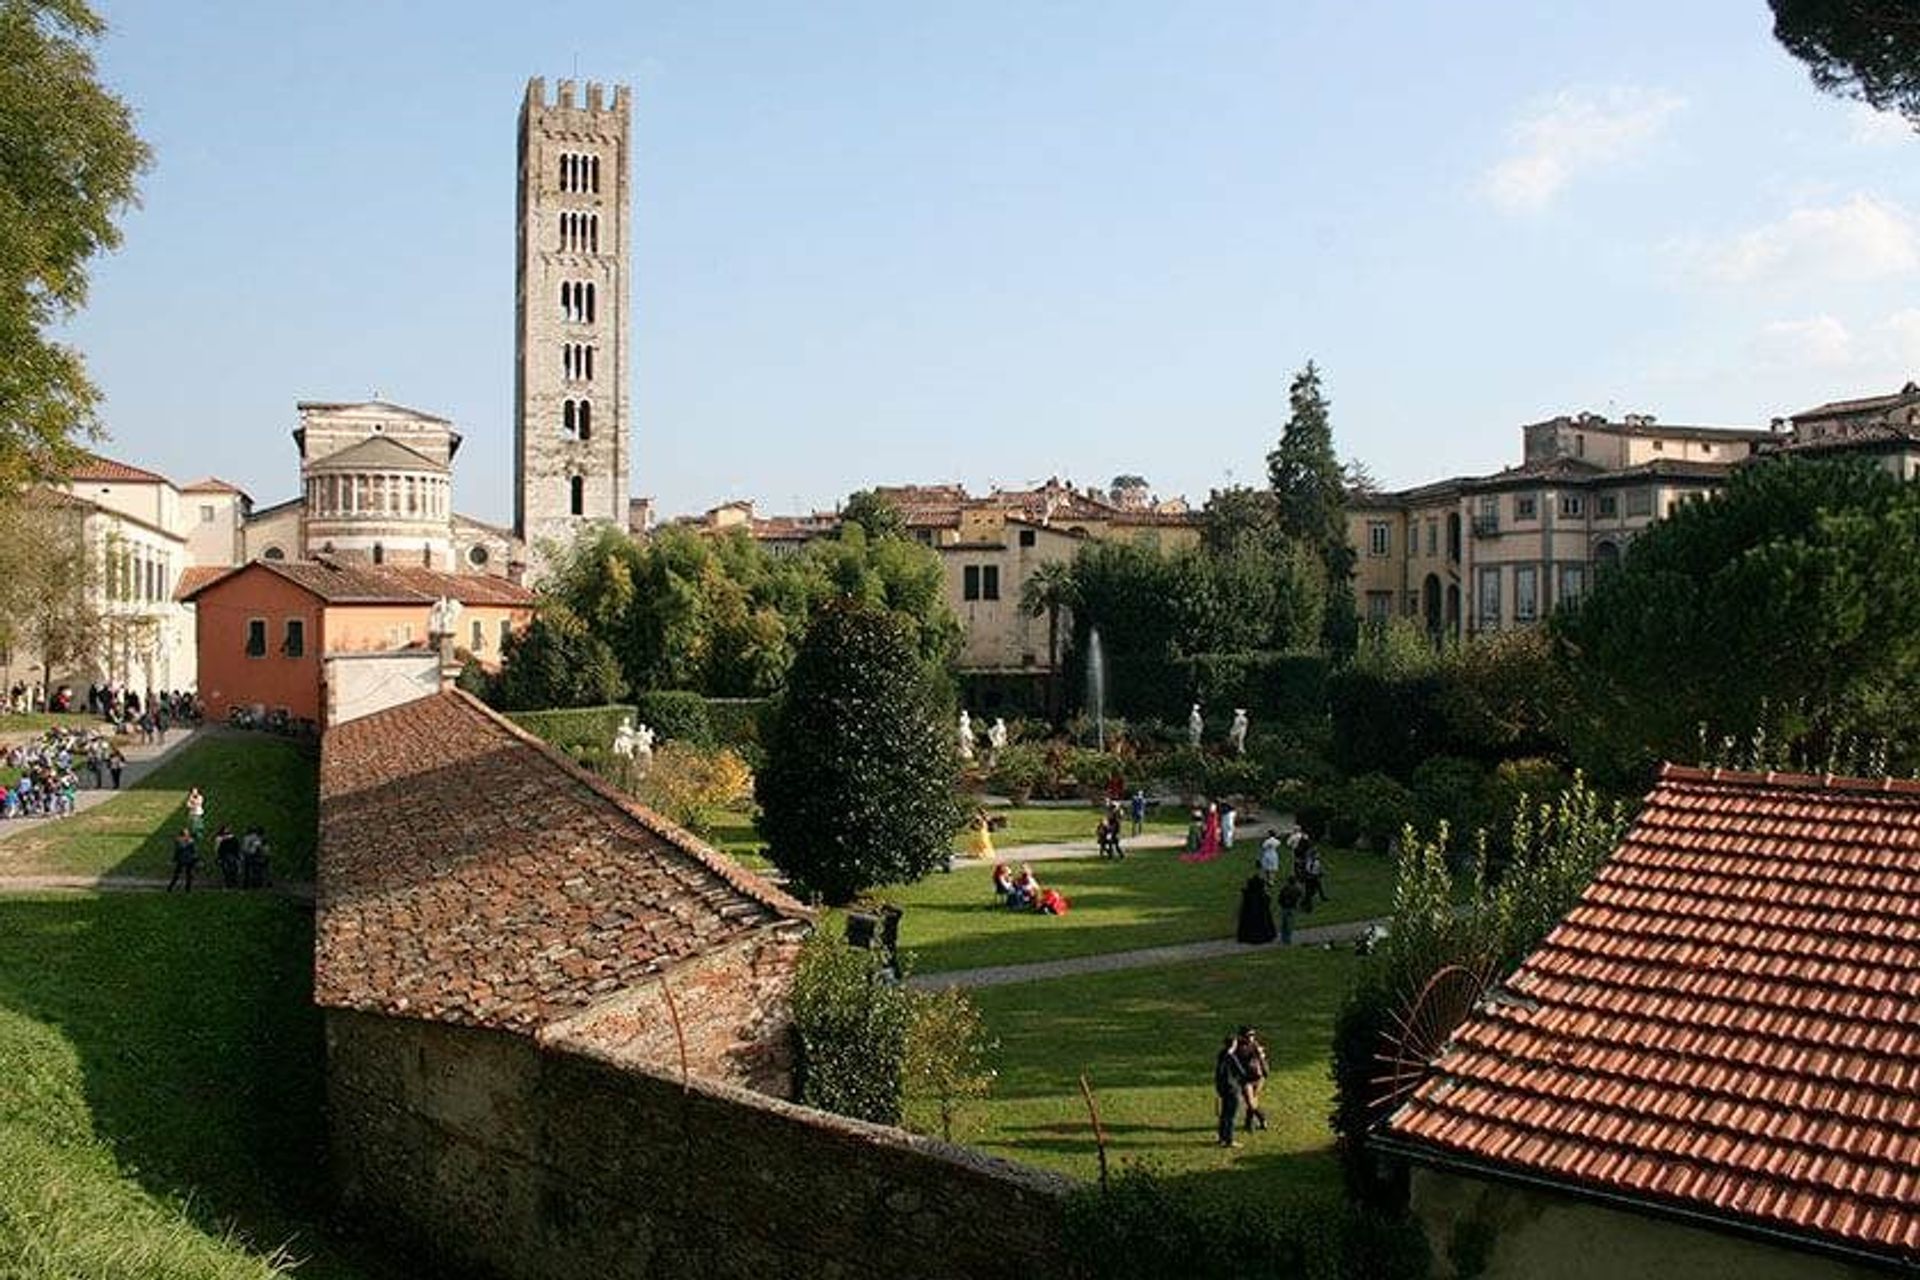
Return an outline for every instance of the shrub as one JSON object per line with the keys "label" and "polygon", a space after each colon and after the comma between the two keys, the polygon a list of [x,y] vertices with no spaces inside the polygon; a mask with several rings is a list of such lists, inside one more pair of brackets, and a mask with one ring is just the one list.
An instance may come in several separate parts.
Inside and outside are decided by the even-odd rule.
{"label": "shrub", "polygon": [[1070,767],[1074,781],[1083,788],[1103,789],[1111,778],[1118,776],[1124,779],[1127,771],[1125,761],[1114,752],[1086,749],[1075,752],[1071,758]]}
{"label": "shrub", "polygon": [[1263,793],[1263,771],[1257,762],[1248,758],[1213,757],[1208,760],[1204,773],[1204,791],[1211,797],[1251,797]]}
{"label": "shrub", "polygon": [[1454,756],[1434,756],[1414,770],[1411,787],[1418,809],[1415,821],[1424,829],[1430,829],[1443,821],[1461,839],[1470,840],[1473,832],[1487,823],[1485,799],[1488,771],[1476,761]]}
{"label": "shrub", "polygon": [[680,825],[698,831],[704,829],[707,811],[741,802],[752,794],[753,774],[737,754],[725,748],[706,750],[686,742],[670,741],[656,749],[651,767],[637,790],[648,803]]}
{"label": "shrub", "polygon": [[988,1063],[999,1044],[986,1033],[978,1007],[964,988],[951,988],[912,994],[903,1068],[904,1093],[909,1101],[928,1103],[937,1110],[941,1138],[951,1142],[953,1121],[963,1101],[987,1097],[996,1074]]}
{"label": "shrub", "polygon": [[729,748],[750,762],[764,759],[763,730],[772,700],[761,698],[708,698],[705,704],[712,745]]}
{"label": "shrub", "polygon": [[1154,761],[1154,774],[1165,784],[1181,792],[1183,796],[1196,797],[1207,791],[1211,758],[1201,749],[1183,745],[1165,753]]}
{"label": "shrub", "polygon": [[1415,1223],[1342,1206],[1311,1205],[1292,1209],[1177,1190],[1151,1169],[1131,1164],[1112,1179],[1106,1190],[1091,1186],[1072,1193],[1065,1206],[1063,1238],[1073,1272],[1092,1280],[1151,1280],[1174,1275],[1190,1280],[1239,1280],[1243,1277],[1313,1277],[1328,1280],[1424,1280],[1431,1262],[1424,1237]]}
{"label": "shrub", "polygon": [[990,781],[995,788],[1009,796],[1016,805],[1023,804],[1045,777],[1046,769],[1044,748],[1036,743],[1015,742],[999,753]]}
{"label": "shrub", "polygon": [[1538,758],[1523,758],[1503,762],[1497,766],[1483,788],[1483,811],[1489,820],[1490,836],[1491,873],[1497,878],[1509,862],[1514,851],[1511,839],[1515,817],[1523,808],[1539,804],[1552,804],[1571,785],[1571,775],[1554,761]]}
{"label": "shrub", "polygon": [[910,1011],[907,989],[890,980],[882,953],[850,947],[823,929],[812,935],[803,945],[794,978],[792,1001],[798,1097],[806,1105],[874,1123],[898,1125],[902,1114],[902,1085]]}
{"label": "shrub", "polygon": [[655,730],[663,740],[687,742],[702,747],[714,745],[714,735],[706,700],[697,693],[681,690],[655,690],[636,695],[635,702],[640,721]]}
{"label": "shrub", "polygon": [[845,598],[824,608],[814,618],[793,665],[786,693],[769,728],[766,762],[756,786],[770,859],[802,886],[840,904],[872,885],[915,881],[949,860],[951,834],[961,826],[962,811],[954,786],[958,770],[953,734],[908,629],[892,614]]}
{"label": "shrub", "polygon": [[1320,653],[1257,650],[1233,653],[1197,654],[1183,661],[1195,700],[1229,718],[1234,707],[1246,707],[1256,723],[1269,722],[1288,724],[1325,717],[1328,659]]}

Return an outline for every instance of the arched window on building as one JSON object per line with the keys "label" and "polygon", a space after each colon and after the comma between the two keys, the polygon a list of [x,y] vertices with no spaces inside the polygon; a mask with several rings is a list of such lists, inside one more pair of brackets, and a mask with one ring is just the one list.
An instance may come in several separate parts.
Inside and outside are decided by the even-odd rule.
{"label": "arched window on building", "polygon": [[590,439],[591,435],[591,409],[590,402],[583,400],[578,402],[577,417],[578,438],[583,441]]}
{"label": "arched window on building", "polygon": [[269,545],[262,552],[262,559],[270,561],[280,561],[285,559],[284,551],[279,546]]}
{"label": "arched window on building", "polygon": [[577,437],[578,429],[576,414],[576,404],[574,400],[568,399],[563,402],[563,418],[562,422],[563,430],[569,438]]}
{"label": "arched window on building", "polygon": [[576,516],[584,515],[584,478],[576,475],[568,479],[569,493],[570,514]]}
{"label": "arched window on building", "polygon": [[598,214],[586,214],[582,215],[586,225],[585,227],[587,244],[587,251],[595,254],[599,253],[598,226]]}
{"label": "arched window on building", "polygon": [[594,322],[596,310],[596,286],[589,281],[585,286],[585,295],[584,318],[585,322],[590,324]]}
{"label": "arched window on building", "polygon": [[379,543],[375,543],[372,548],[371,553],[372,563],[376,565],[380,565],[384,563],[384,550],[383,545]]}

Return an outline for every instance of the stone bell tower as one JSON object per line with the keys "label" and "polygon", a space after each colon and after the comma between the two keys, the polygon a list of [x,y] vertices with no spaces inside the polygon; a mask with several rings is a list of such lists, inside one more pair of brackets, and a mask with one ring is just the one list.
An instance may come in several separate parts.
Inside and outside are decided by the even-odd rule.
{"label": "stone bell tower", "polygon": [[628,240],[630,100],[627,86],[614,86],[608,103],[601,84],[586,84],[584,103],[577,101],[574,81],[560,80],[550,103],[542,78],[529,80],[519,118],[516,240],[515,531],[527,548],[529,580],[536,580],[584,527],[595,522],[627,527],[630,439],[628,390],[630,285]]}

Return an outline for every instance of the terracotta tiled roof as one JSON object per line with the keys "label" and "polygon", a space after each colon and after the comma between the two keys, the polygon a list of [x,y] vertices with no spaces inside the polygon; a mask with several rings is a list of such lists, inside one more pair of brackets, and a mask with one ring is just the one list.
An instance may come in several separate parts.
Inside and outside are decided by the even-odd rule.
{"label": "terracotta tiled roof", "polygon": [[1920,1262],[1920,784],[1712,772],[1668,767],[1628,835],[1575,908],[1509,980],[1458,1029],[1428,1079],[1388,1121],[1388,1140],[1417,1157],[1516,1172],[1564,1186],[1912,1263]]}
{"label": "terracotta tiled roof", "polygon": [[71,480],[101,483],[170,483],[167,478],[154,472],[94,454],[86,454],[69,475]]}
{"label": "terracotta tiled roof", "polygon": [[256,560],[245,566],[222,571],[190,588],[183,586],[177,594],[183,600],[219,581],[252,568],[272,573],[307,590],[329,604],[428,604],[444,596],[469,604],[532,607],[538,599],[530,589],[495,575],[444,573],[420,567],[347,563],[328,560],[310,561]]}
{"label": "terracotta tiled roof", "polygon": [[245,491],[236,486],[217,477],[210,476],[182,487],[181,493],[224,493],[247,497]]}
{"label": "terracotta tiled roof", "polygon": [[208,565],[204,566],[189,566],[183,569],[174,592],[174,599],[184,601],[200,588],[224,576],[231,571],[229,566]]}
{"label": "terracotta tiled roof", "polygon": [[449,467],[390,437],[374,436],[308,463],[304,469],[309,474],[366,469],[447,472]]}
{"label": "terracotta tiled roof", "polygon": [[463,693],[451,690],[331,729],[323,742],[315,1000],[328,1006],[528,1032],[650,978],[677,961],[718,948],[759,929],[808,919],[807,908],[586,773]]}
{"label": "terracotta tiled roof", "polygon": [[1795,421],[1826,416],[1860,414],[1892,408],[1920,397],[1920,383],[1909,381],[1897,392],[1890,394],[1829,402],[1790,415],[1788,421]]}

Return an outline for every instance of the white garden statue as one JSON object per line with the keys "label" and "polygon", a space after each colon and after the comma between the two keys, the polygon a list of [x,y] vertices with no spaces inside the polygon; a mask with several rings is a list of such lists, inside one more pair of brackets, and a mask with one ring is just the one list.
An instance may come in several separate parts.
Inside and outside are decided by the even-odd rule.
{"label": "white garden statue", "polygon": [[975,738],[969,713],[964,707],[960,712],[957,730],[957,738],[960,761],[970,765],[975,759]]}
{"label": "white garden statue", "polygon": [[625,718],[616,733],[612,745],[613,754],[621,761],[623,770],[628,772],[635,778],[645,777],[650,770],[653,759],[653,746],[657,732],[643,724],[636,727],[631,716]]}
{"label": "white garden statue", "polygon": [[1204,724],[1200,707],[1197,703],[1192,705],[1188,721],[1188,733],[1190,746],[1197,749],[1201,746]]}
{"label": "white garden statue", "polygon": [[997,753],[1006,747],[1008,739],[1008,732],[1004,719],[997,717],[989,728],[987,737],[990,748]]}
{"label": "white garden statue", "polygon": [[611,746],[614,755],[623,761],[631,762],[636,751],[637,735],[632,717],[624,717],[614,736]]}
{"label": "white garden statue", "polygon": [[1248,714],[1244,708],[1236,708],[1228,734],[1229,743],[1235,755],[1244,755],[1246,739],[1249,727]]}

